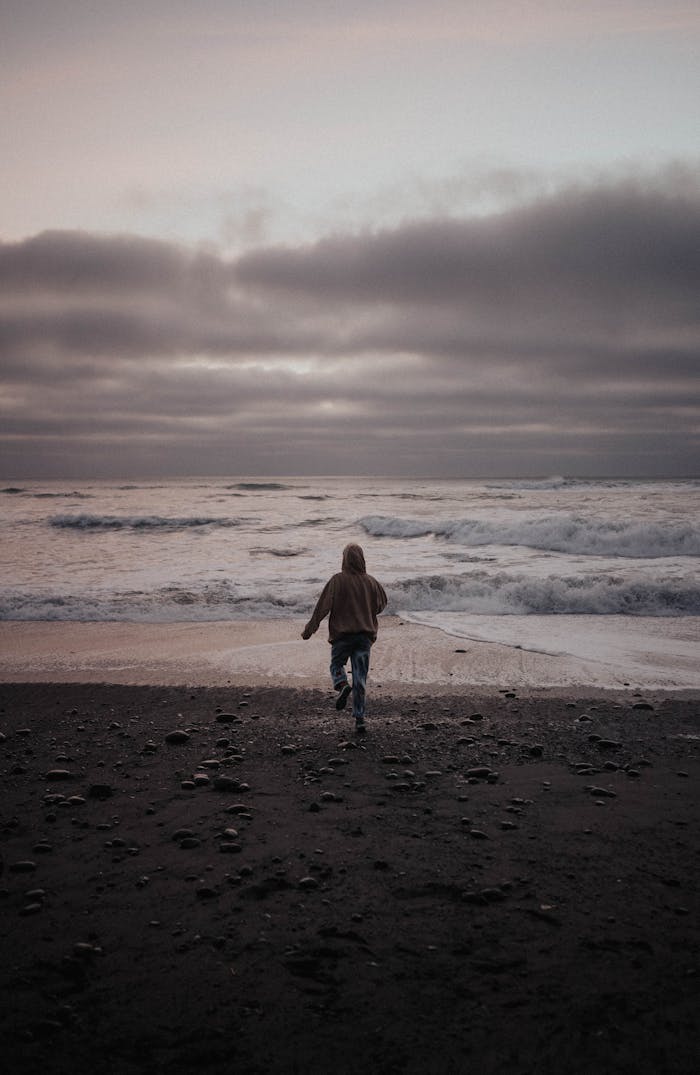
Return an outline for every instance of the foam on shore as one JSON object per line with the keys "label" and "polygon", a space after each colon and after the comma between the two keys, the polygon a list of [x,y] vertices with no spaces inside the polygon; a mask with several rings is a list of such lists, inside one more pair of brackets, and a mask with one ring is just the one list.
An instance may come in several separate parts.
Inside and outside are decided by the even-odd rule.
{"label": "foam on shore", "polygon": [[[0,624],[0,680],[7,682],[103,682],[130,684],[252,685],[327,686],[329,649],[323,629],[307,643],[300,639],[302,620],[150,624],[50,622],[7,622]],[[515,688],[525,693],[553,687],[579,694],[583,689],[645,689],[676,690],[700,688],[700,674],[691,662],[684,668],[667,652],[655,660],[652,651],[634,661],[625,660],[624,648],[616,655],[604,647],[578,657],[560,647],[557,653],[526,649],[523,619],[519,617],[521,637],[458,638],[434,627],[384,616],[378,642],[372,653],[371,689],[402,693],[427,689],[445,693],[462,687]],[[685,625],[697,635],[700,619]]]}

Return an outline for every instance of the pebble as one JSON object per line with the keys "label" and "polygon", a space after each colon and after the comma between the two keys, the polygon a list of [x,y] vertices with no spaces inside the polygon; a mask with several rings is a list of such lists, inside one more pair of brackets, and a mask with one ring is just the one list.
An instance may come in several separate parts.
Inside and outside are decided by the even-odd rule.
{"label": "pebble", "polygon": [[72,779],[74,774],[65,769],[54,769],[48,771],[45,775],[45,780],[54,782],[68,780]]}
{"label": "pebble", "polygon": [[636,710],[640,710],[653,711],[655,706],[647,702],[642,701],[633,704],[632,709]]}
{"label": "pebble", "polygon": [[102,949],[98,946],[85,942],[78,942],[73,945],[74,956],[84,959],[92,959],[94,956],[102,954]]}
{"label": "pebble", "polygon": [[219,893],[216,889],[210,886],[202,886],[196,890],[196,897],[201,900],[212,899],[217,897]]}
{"label": "pebble", "polygon": [[30,860],[21,860],[9,865],[10,872],[17,873],[26,873],[33,872],[36,868],[36,863]]}
{"label": "pebble", "polygon": [[299,881],[298,886],[300,889],[307,890],[315,889],[319,887],[319,882],[314,878],[310,876],[306,876]]}
{"label": "pebble", "polygon": [[469,835],[474,839],[483,840],[489,839],[487,835],[483,830],[473,829],[469,831]]}
{"label": "pebble", "polygon": [[170,744],[179,744],[187,742],[190,738],[189,733],[181,729],[176,729],[166,734],[165,741]]}
{"label": "pebble", "polygon": [[492,771],[489,767],[483,766],[471,768],[466,771],[466,777],[470,779],[488,779],[488,777],[492,775]]}

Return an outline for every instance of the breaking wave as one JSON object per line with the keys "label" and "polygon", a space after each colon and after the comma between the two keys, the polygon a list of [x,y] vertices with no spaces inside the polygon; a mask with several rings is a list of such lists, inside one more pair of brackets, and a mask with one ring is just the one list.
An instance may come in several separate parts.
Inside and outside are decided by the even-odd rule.
{"label": "breaking wave", "polygon": [[312,605],[311,593],[286,597],[264,590],[257,594],[243,593],[229,582],[217,582],[197,589],[171,585],[148,591],[73,594],[6,592],[0,596],[0,620],[26,621],[115,622],[212,622],[224,620],[279,619],[294,615],[307,615]]}
{"label": "breaking wave", "polygon": [[179,518],[156,516],[118,516],[81,514],[79,515],[60,515],[51,517],[48,521],[50,526],[62,529],[73,529],[87,531],[113,531],[124,530],[147,531],[170,531],[210,526],[233,527],[239,525],[237,520],[205,516],[183,517]]}
{"label": "breaking wave", "polygon": [[378,537],[413,538],[433,535],[449,542],[470,547],[487,545],[520,546],[563,553],[638,558],[651,558],[700,555],[700,525],[696,523],[663,523],[598,519],[566,514],[556,514],[540,517],[512,514],[509,518],[500,520],[489,518],[456,520],[443,522],[422,521],[383,516],[367,516],[358,521],[367,534]]}
{"label": "breaking wave", "polygon": [[[389,615],[409,615],[413,612],[463,612],[473,615],[611,615],[672,617],[700,615],[700,585],[674,577],[652,580],[632,579],[603,574],[585,578],[553,576],[541,579],[514,574],[477,571],[453,576],[436,575],[402,579],[387,586]],[[263,585],[258,592],[226,579],[188,586],[175,583],[145,591],[67,593],[7,591],[0,596],[0,620],[126,621],[131,622],[192,622],[307,617],[317,598],[321,581],[308,579],[292,586],[284,595]],[[280,550],[261,550],[278,556]]]}
{"label": "breaking wave", "polygon": [[660,616],[700,615],[700,587],[676,578],[652,581],[630,580],[608,575],[590,576],[585,578],[552,576],[542,579],[506,574],[490,575],[483,571],[459,576],[432,576],[403,580],[390,587],[390,611],[396,613],[414,611],[468,612],[477,615],[517,615],[538,614]]}

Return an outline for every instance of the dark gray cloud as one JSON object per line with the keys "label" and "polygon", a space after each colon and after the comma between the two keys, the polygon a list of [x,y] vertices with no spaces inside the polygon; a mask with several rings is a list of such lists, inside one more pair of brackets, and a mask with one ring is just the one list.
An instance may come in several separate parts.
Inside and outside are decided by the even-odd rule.
{"label": "dark gray cloud", "polygon": [[574,302],[635,301],[649,293],[692,300],[700,275],[700,199],[648,192],[628,183],[612,189],[564,192],[543,202],[490,217],[465,220],[446,219],[415,222],[393,230],[353,237],[329,237],[300,250],[279,248],[254,252],[242,257],[236,270],[239,280],[252,285],[298,293],[311,293],[342,301],[448,303],[457,299],[490,303],[540,301],[554,295],[567,295]]}
{"label": "dark gray cloud", "polygon": [[0,246],[0,346],[4,474],[105,472],[346,471],[488,474],[557,472],[690,473],[699,471],[697,414],[700,347],[700,192],[692,186],[653,189],[629,182],[570,191],[504,213],[482,218],[409,221],[391,230],[332,236],[302,248],[258,248],[232,261],[215,252],[130,237],[55,232]]}

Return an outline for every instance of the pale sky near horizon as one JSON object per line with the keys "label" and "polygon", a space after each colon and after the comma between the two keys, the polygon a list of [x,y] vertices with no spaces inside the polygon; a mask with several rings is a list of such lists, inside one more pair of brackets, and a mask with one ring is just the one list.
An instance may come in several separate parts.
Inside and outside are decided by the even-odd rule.
{"label": "pale sky near horizon", "polygon": [[246,0],[121,0],[0,0],[0,469],[5,478],[150,474],[388,473],[457,476],[569,474],[700,474],[698,412],[700,238],[700,5],[681,2],[525,0],[360,3]]}

